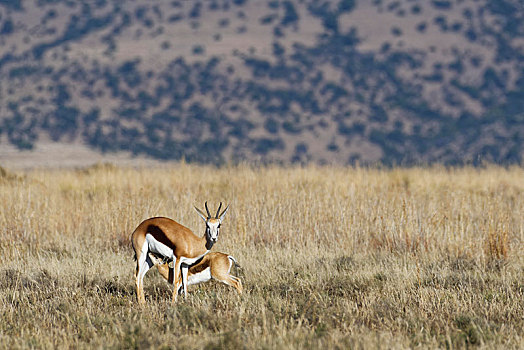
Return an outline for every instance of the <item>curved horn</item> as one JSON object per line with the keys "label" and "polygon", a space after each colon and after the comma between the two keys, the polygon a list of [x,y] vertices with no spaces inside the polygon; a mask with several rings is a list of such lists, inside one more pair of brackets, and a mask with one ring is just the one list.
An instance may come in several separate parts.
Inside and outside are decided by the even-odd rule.
{"label": "curved horn", "polygon": [[218,219],[219,217],[220,210],[222,205],[222,203],[221,201],[217,211],[215,218]]}
{"label": "curved horn", "polygon": [[208,217],[207,217],[208,219],[211,218],[211,215],[208,208],[207,201],[205,203],[205,208],[207,212]]}

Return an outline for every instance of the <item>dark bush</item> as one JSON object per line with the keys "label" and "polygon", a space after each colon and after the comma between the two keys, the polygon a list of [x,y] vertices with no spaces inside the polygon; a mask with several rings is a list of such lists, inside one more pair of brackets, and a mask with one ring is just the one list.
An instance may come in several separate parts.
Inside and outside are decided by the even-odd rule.
{"label": "dark bush", "polygon": [[258,154],[265,155],[274,150],[280,150],[284,149],[284,142],[279,138],[274,139],[266,138],[259,138],[261,139],[254,140],[254,152]]}
{"label": "dark bush", "polygon": [[451,1],[447,0],[432,0],[432,3],[435,8],[442,10],[448,10],[452,8],[452,4]]}

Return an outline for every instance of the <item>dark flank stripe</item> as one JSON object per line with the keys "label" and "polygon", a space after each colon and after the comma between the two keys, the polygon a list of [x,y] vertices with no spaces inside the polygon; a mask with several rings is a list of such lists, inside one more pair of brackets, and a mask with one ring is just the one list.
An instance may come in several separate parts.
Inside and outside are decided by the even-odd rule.
{"label": "dark flank stripe", "polygon": [[175,247],[173,243],[169,240],[163,230],[159,227],[155,225],[149,225],[146,232],[150,234],[158,241],[162,243],[167,246],[174,251]]}

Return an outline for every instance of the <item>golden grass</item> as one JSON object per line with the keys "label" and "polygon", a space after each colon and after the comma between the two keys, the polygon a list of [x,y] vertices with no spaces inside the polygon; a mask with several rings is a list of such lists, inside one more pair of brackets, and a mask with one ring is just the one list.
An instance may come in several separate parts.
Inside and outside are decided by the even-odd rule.
{"label": "golden grass", "polygon": [[[319,167],[292,168],[235,166],[219,168],[183,164],[163,169],[125,169],[108,165],[76,170],[37,170],[21,174],[0,171],[0,257],[0,348],[349,348],[463,347],[504,348],[524,347],[524,169],[519,167],[382,169]],[[189,297],[172,306],[169,287],[154,270],[145,277],[146,308],[141,309],[135,304],[132,250],[128,236],[143,219],[154,216],[168,216],[202,234],[203,225],[192,205],[201,206],[207,199],[213,208],[220,200],[231,204],[215,250],[233,254],[244,268],[240,272],[246,291],[240,298],[234,290],[213,282],[191,288]]]}

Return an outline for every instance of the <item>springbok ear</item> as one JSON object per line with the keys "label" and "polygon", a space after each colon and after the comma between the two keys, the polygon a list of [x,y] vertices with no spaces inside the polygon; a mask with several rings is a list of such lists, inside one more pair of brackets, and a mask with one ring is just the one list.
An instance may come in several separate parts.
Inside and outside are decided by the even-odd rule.
{"label": "springbok ear", "polygon": [[207,219],[204,213],[199,209],[195,206],[194,208],[195,208],[197,212],[206,223],[207,221]]}
{"label": "springbok ear", "polygon": [[229,204],[219,217],[220,222],[222,222],[225,216],[225,215],[229,208]]}

